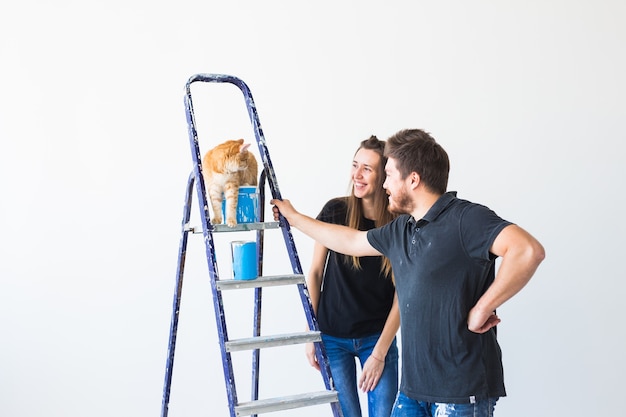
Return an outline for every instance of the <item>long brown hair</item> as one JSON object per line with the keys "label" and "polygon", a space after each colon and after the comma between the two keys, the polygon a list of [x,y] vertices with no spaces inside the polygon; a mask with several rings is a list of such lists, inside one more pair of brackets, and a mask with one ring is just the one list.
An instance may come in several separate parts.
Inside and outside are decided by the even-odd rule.
{"label": "long brown hair", "polygon": [[[387,159],[384,153],[386,142],[373,135],[367,139],[362,141],[356,151],[355,156],[359,150],[364,149],[375,151],[380,157],[376,178],[375,191],[373,198],[375,209],[375,227],[379,227],[391,221],[396,216],[388,210],[388,200],[386,192],[382,186],[385,179],[385,166]],[[347,213],[346,215],[347,225],[352,228],[359,229],[363,213],[362,199],[358,198],[354,195],[354,187],[351,180],[350,194],[347,198]],[[381,272],[386,276],[392,276],[391,263],[387,257],[383,257],[383,261],[381,265]],[[359,257],[352,256],[352,264],[356,269],[360,269]]]}

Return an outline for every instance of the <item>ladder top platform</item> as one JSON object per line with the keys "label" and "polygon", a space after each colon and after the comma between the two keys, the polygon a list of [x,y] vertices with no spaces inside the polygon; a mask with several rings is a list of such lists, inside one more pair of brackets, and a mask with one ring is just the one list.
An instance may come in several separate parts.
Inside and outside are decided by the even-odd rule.
{"label": "ladder top platform", "polygon": [[[240,223],[232,227],[224,224],[211,225],[212,231],[217,233],[226,232],[249,231],[259,230],[274,229],[278,229],[280,226],[279,222],[257,222],[253,223]],[[184,227],[184,230],[195,234],[199,234],[203,233],[203,229],[201,225],[193,226],[187,223]]]}

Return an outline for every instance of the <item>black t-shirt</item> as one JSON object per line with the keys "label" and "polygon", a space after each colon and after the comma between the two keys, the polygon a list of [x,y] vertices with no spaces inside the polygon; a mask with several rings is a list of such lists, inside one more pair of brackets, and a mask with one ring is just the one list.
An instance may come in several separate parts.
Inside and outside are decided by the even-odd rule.
{"label": "black t-shirt", "polygon": [[[348,338],[359,338],[381,332],[383,328],[392,305],[395,290],[391,277],[382,275],[381,270],[382,257],[360,257],[361,270],[355,269],[352,263],[352,258],[329,250],[323,280],[317,312],[318,324],[321,332],[335,337]],[[347,197],[331,199],[323,208],[317,218],[323,222],[346,225]],[[359,230],[368,230],[374,228],[374,221],[362,218]]]}
{"label": "black t-shirt", "polygon": [[404,394],[418,401],[452,403],[466,403],[491,397],[505,396],[501,355],[494,328],[483,334],[472,333],[466,326],[469,311],[494,280],[495,256],[489,252],[492,243],[503,228],[511,224],[498,216],[486,207],[456,198],[455,192],[448,192],[441,197],[422,219],[415,221],[410,215],[402,215],[383,227],[368,232],[368,239],[371,245],[390,258],[394,271],[401,317],[402,353],[402,380],[400,388]]}

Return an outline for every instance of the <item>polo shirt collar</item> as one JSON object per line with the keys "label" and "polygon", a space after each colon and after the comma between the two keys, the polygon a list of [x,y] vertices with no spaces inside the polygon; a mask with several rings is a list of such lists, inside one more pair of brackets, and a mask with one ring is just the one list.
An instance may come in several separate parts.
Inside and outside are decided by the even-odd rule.
{"label": "polo shirt collar", "polygon": [[410,223],[418,227],[421,227],[427,223],[434,221],[452,202],[456,198],[457,192],[455,191],[449,191],[440,196],[433,206],[427,212],[422,219],[416,220],[411,216],[409,216],[409,223]]}

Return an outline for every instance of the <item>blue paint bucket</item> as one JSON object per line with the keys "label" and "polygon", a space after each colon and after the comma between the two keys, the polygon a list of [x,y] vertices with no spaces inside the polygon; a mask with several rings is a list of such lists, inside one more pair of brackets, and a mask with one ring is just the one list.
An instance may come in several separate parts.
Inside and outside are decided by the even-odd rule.
{"label": "blue paint bucket", "polygon": [[[258,222],[258,196],[257,187],[251,186],[239,186],[237,209],[237,223],[251,223]],[[226,218],[226,202],[223,198],[222,205],[222,210],[223,218]]]}
{"label": "blue paint bucket", "polygon": [[249,280],[256,279],[258,275],[258,269],[256,243],[255,241],[231,241],[231,247],[233,278],[237,280]]}

